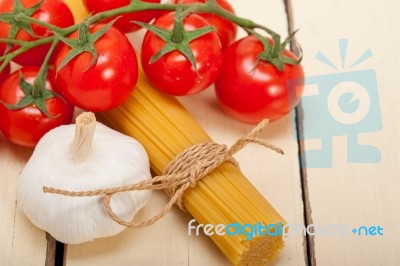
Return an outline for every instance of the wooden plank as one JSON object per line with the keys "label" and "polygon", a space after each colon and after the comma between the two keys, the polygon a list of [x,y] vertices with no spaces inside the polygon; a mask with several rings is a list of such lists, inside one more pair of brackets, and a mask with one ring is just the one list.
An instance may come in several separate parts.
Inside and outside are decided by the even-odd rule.
{"label": "wooden plank", "polygon": [[[356,82],[354,71],[372,70],[363,74],[362,79],[372,81],[363,87],[372,95],[374,78],[371,73],[376,72],[379,104],[370,105],[370,111],[380,105],[380,111],[382,122],[382,131],[372,127],[379,124],[380,118],[367,116],[363,119],[370,119],[369,124],[371,132],[366,132],[369,128],[365,126],[365,131],[358,134],[358,143],[374,146],[380,150],[382,160],[378,163],[348,163],[348,144],[355,144],[354,140],[344,136],[334,136],[332,143],[333,164],[331,168],[308,168],[306,174],[309,189],[310,211],[313,223],[322,225],[337,224],[347,224],[350,229],[364,226],[383,226],[383,236],[358,236],[350,232],[349,236],[324,236],[318,235],[314,236],[315,250],[313,264],[326,265],[397,265],[399,260],[400,232],[397,227],[400,222],[400,211],[398,207],[400,181],[398,174],[400,170],[398,152],[400,145],[398,139],[400,131],[397,114],[400,110],[398,103],[400,93],[397,88],[398,68],[400,61],[400,52],[397,46],[399,38],[398,31],[400,19],[396,11],[400,9],[400,2],[392,1],[382,1],[378,4],[373,0],[356,1],[334,0],[322,1],[312,0],[304,2],[293,1],[295,24],[301,30],[297,36],[305,53],[303,64],[308,76],[319,76],[319,89],[326,80],[323,76],[328,74],[353,72],[350,77]],[[312,108],[303,102],[304,116],[304,133],[317,130],[318,124],[312,125],[309,122],[312,116]],[[347,54],[343,70],[337,39],[348,39]],[[350,70],[349,68],[366,49],[372,50],[372,56]],[[314,59],[319,50],[339,69],[334,69]],[[320,149],[321,143],[317,141],[305,140],[305,149]],[[333,116],[338,117],[340,109],[332,109]],[[356,155],[359,159],[371,153],[366,152]],[[336,128],[339,124],[331,123],[325,127]],[[360,107],[367,98],[360,98]],[[309,158],[305,161],[309,165],[314,161]],[[371,102],[378,97],[371,95]],[[352,128],[348,127],[346,132],[351,132]]]}
{"label": "wooden plank", "polygon": [[[191,217],[174,208],[167,216],[151,227],[138,230],[126,230],[118,236],[106,239],[100,239],[89,243],[78,245],[69,245],[66,254],[66,264],[70,266],[107,264],[124,265],[128,264],[147,265],[227,265],[228,263],[211,241],[206,236],[188,237],[187,230],[187,224]],[[290,116],[283,119],[271,125],[262,137],[285,149],[286,155],[282,157],[255,146],[248,147],[236,157],[240,163],[242,170],[262,193],[282,215],[290,223],[303,223],[303,208],[297,156],[298,152],[296,139],[292,138]],[[212,137],[218,142],[230,144],[251,130],[252,126],[240,123],[228,117],[217,107],[212,89],[200,94],[188,97],[180,98],[182,102]],[[285,36],[287,31],[286,15],[283,2],[277,0],[265,2],[250,0],[245,2],[236,0],[230,1],[239,14],[269,26]],[[305,265],[304,236],[294,236],[286,239],[286,246],[278,261],[277,265]],[[165,194],[155,192],[152,197],[150,204],[138,215],[138,219],[146,217],[160,209],[167,200]],[[139,47],[141,33],[130,35],[135,46]]]}
{"label": "wooden plank", "polygon": [[[18,147],[4,140],[0,134],[0,179],[2,183],[0,187],[0,208],[1,212],[0,227],[0,265],[52,265],[45,263],[54,260],[54,252],[51,252],[51,248],[56,243],[52,242],[47,247],[46,233],[34,227],[19,209],[16,199],[17,183],[19,173],[31,154],[31,150]],[[49,247],[49,253],[45,253]]]}

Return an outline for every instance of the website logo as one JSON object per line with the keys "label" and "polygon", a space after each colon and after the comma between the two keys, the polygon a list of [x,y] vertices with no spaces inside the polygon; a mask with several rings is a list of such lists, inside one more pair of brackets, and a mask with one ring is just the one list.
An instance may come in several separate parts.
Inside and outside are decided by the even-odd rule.
{"label": "website logo", "polygon": [[309,235],[313,236],[317,235],[324,236],[348,236],[352,235],[359,236],[384,236],[384,229],[380,225],[366,226],[365,225],[361,226],[353,227],[348,224],[311,224],[307,225],[301,224],[283,224],[280,222],[276,224],[265,224],[261,222],[254,224],[241,224],[237,222],[228,224],[219,224],[215,225],[211,224],[196,224],[196,220],[192,219],[188,224],[188,235],[190,236],[194,235],[199,236],[201,232],[208,236],[216,235],[221,236],[227,235],[230,236],[245,236],[245,239],[249,241],[254,237],[259,236],[269,236],[287,238],[285,237],[296,235],[302,235],[304,236]]}
{"label": "website logo", "polygon": [[[315,58],[332,69],[334,73],[305,77],[304,82],[304,93],[301,100],[303,112],[302,122],[303,126],[303,133],[301,141],[317,140],[320,144],[319,149],[305,151],[305,162],[301,165],[308,168],[332,168],[332,141],[335,136],[347,136],[347,163],[379,163],[381,159],[380,149],[371,145],[359,143],[357,136],[361,133],[376,132],[382,130],[382,123],[379,102],[378,87],[375,69],[352,70],[373,55],[369,48],[347,67],[346,63],[348,39],[340,39],[339,44],[341,67],[336,65],[326,56],[322,52],[318,51]],[[288,82],[289,87],[298,86],[302,80],[292,80]]]}

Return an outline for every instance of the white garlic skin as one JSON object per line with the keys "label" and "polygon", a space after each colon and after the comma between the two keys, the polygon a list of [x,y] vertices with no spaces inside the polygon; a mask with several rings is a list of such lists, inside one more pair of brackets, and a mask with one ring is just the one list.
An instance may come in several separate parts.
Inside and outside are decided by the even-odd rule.
{"label": "white garlic skin", "polygon": [[[96,129],[92,143],[92,149],[88,159],[78,164],[71,160],[69,152],[69,146],[73,141],[75,129],[75,125],[67,125],[56,128],[46,134],[37,145],[32,156],[20,174],[17,196],[18,205],[35,226],[48,232],[58,241],[69,244],[77,244],[93,240],[97,238],[113,236],[123,231],[125,227],[120,225],[111,219],[104,209],[103,202],[103,196],[81,197],[72,197],[47,193],[43,193],[43,186],[58,188],[73,191],[93,190],[97,189],[110,188],[126,184],[132,184],[151,177],[148,156],[142,145],[136,140],[111,129],[96,121]],[[111,206],[116,214],[125,220],[130,221],[133,217],[148,201],[150,197],[150,190],[120,193],[112,197]]]}

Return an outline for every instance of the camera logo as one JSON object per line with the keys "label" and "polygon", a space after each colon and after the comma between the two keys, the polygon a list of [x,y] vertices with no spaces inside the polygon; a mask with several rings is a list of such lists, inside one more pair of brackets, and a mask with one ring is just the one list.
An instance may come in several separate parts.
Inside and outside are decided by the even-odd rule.
{"label": "camera logo", "polygon": [[[374,69],[351,70],[372,56],[371,49],[366,50],[349,68],[345,67],[348,40],[344,39],[338,41],[342,66],[341,70],[322,53],[318,51],[315,58],[326,65],[334,69],[336,73],[308,77],[304,78],[304,94],[301,99],[303,112],[302,122],[303,126],[303,135],[301,141],[318,140],[320,144],[319,149],[305,150],[305,160],[302,167],[315,168],[332,168],[332,143],[333,137],[342,136],[347,136],[347,163],[379,163],[381,159],[381,154],[378,148],[370,145],[360,144],[357,137],[361,133],[376,132],[382,129],[376,73]],[[296,86],[301,80],[291,80],[287,86]]]}

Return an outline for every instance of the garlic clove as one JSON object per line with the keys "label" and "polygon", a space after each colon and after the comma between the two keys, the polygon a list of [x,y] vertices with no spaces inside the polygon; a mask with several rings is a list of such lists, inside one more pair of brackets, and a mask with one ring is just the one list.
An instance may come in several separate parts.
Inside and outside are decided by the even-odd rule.
{"label": "garlic clove", "polygon": [[[18,205],[34,225],[50,233],[54,238],[63,243],[76,244],[90,241],[96,238],[106,237],[121,233],[125,228],[112,220],[105,211],[102,202],[104,198],[100,196],[90,197],[71,197],[52,194],[43,192],[43,186],[58,187],[73,191],[91,190],[114,187],[127,184],[131,184],[151,177],[148,156],[142,145],[134,139],[124,135],[93,120],[95,131],[86,141],[92,142],[87,147],[90,151],[81,156],[70,156],[74,151],[72,147],[76,141],[76,125],[68,125],[57,127],[46,134],[38,143],[31,158],[20,174],[17,196]],[[150,191],[144,190],[116,194],[111,201],[111,205],[116,214],[126,220],[131,220],[136,213],[147,203],[150,197]],[[85,141],[79,147],[84,147]]]}

